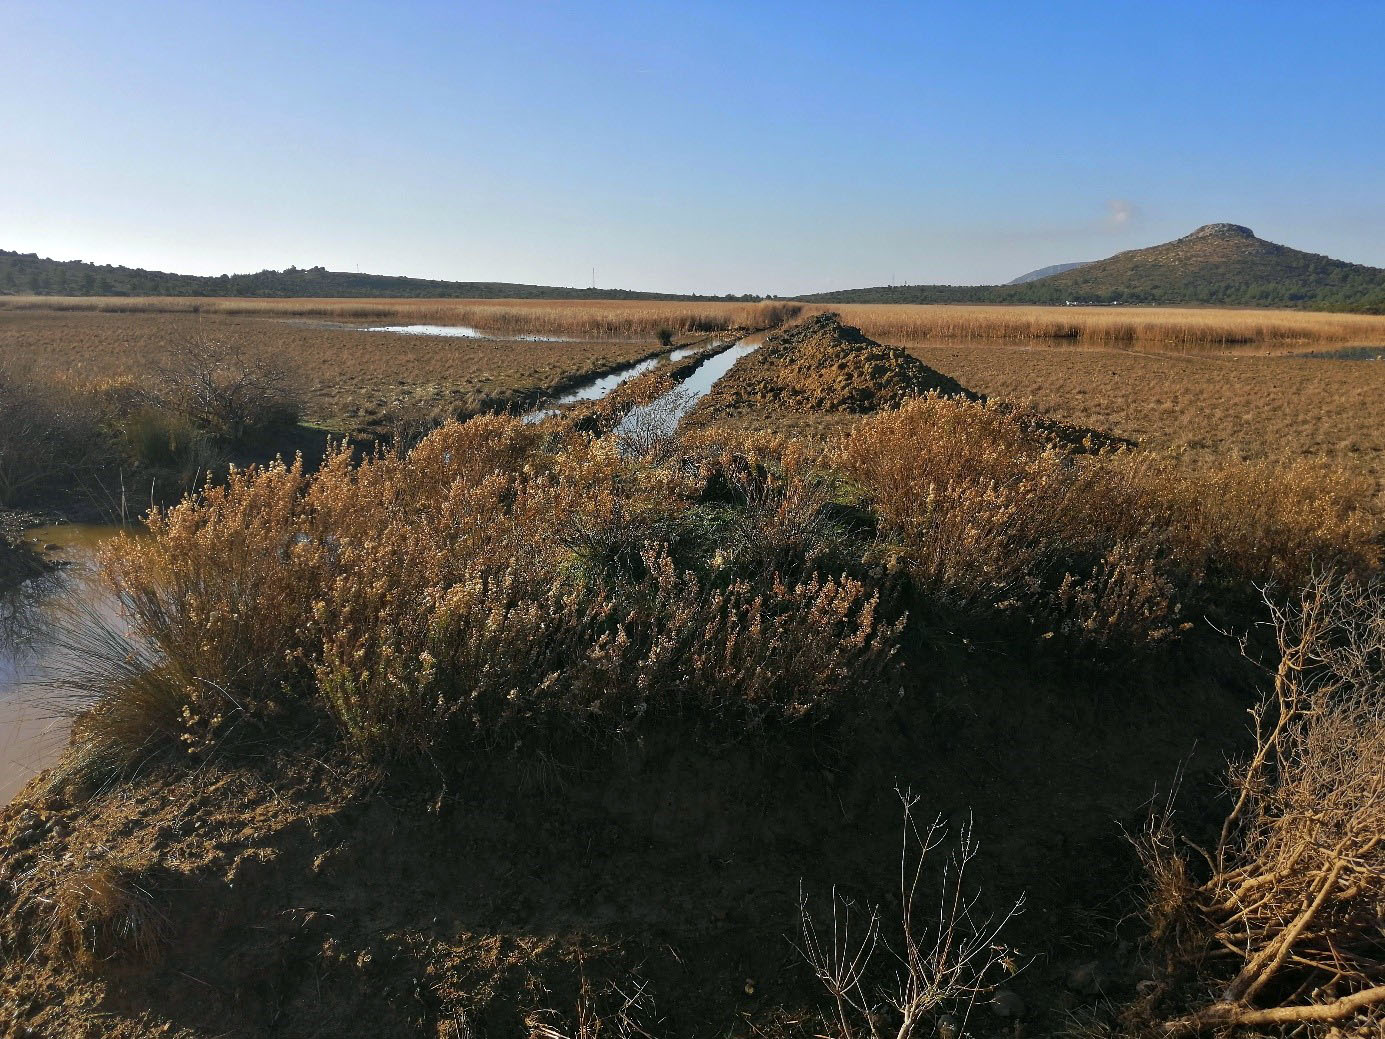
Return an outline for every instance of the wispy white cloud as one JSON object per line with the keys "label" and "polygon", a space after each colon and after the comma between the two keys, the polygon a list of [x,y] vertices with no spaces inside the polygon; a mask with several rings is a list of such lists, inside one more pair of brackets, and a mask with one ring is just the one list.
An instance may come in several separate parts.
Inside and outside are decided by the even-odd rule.
{"label": "wispy white cloud", "polygon": [[1138,221],[1141,215],[1139,207],[1129,199],[1110,199],[1107,203],[1107,213],[1105,224],[1108,229],[1115,230],[1122,230],[1127,228]]}

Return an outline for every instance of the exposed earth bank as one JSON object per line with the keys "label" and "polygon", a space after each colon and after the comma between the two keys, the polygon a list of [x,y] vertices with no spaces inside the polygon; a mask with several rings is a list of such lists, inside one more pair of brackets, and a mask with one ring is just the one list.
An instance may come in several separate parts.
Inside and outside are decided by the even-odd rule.
{"label": "exposed earth bank", "polygon": [[[1221,683],[1160,675],[1087,681],[1055,668],[1022,667],[981,650],[940,655],[931,680],[902,691],[898,706],[829,730],[792,730],[736,747],[699,747],[673,733],[596,755],[521,750],[478,759],[441,794],[433,777],[388,781],[311,742],[157,769],[128,787],[102,792],[52,789],[41,776],[2,815],[0,1020],[13,1036],[521,1036],[549,1010],[572,1028],[584,983],[594,1003],[610,1013],[622,992],[646,982],[655,1006],[643,1026],[662,1036],[810,1036],[825,996],[796,949],[800,884],[818,913],[827,910],[832,886],[890,909],[901,854],[898,787],[919,793],[922,823],[939,814],[956,833],[973,819],[983,851],[972,872],[987,909],[1001,913],[1023,893],[1027,907],[1007,932],[1029,966],[1007,986],[1032,1034],[1051,1034],[1066,1012],[1105,998],[1129,999],[1145,973],[1118,921],[1132,908],[1137,869],[1121,828],[1139,829],[1148,799],[1183,767],[1187,788],[1206,789],[1243,727],[1244,692],[1228,655]],[[976,1010],[973,1035],[1015,1035],[1015,1019],[986,1006]],[[1074,970],[1099,961],[1101,982],[1083,992],[1066,984]]]}

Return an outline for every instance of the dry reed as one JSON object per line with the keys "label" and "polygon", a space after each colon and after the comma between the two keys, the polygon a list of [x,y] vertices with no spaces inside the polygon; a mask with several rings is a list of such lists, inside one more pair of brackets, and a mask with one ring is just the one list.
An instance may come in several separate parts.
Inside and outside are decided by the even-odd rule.
{"label": "dry reed", "polygon": [[680,333],[713,333],[739,327],[771,328],[797,316],[833,310],[878,341],[908,343],[935,340],[993,340],[1072,341],[1102,345],[1141,344],[1193,351],[1254,343],[1288,346],[1338,342],[1385,343],[1385,316],[1265,309],[1148,307],[1144,308],[881,304],[805,305],[782,300],[757,303],[662,301],[600,301],[396,299],[230,299],[179,297],[0,297],[0,310],[93,311],[111,313],[167,313],[319,319],[351,323],[431,323],[471,326],[496,334],[549,334],[592,338],[653,337],[661,327]]}

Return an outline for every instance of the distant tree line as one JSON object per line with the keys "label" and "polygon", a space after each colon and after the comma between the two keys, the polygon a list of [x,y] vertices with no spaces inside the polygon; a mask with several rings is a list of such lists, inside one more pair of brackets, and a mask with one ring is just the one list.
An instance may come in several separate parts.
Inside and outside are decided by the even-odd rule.
{"label": "distant tree line", "polygon": [[[988,286],[897,285],[835,291],[795,297],[800,301],[830,303],[1032,304],[1191,304],[1296,308],[1385,313],[1385,270],[1341,261],[1281,246],[1230,261],[1184,265],[1124,260],[1130,253],[1025,284]],[[332,271],[319,267],[204,277],[74,261],[58,261],[0,249],[0,295],[392,298],[594,299],[755,301],[765,297],[755,294],[707,296],[491,282],[460,282]]]}
{"label": "distant tree line", "polygon": [[56,261],[28,253],[0,250],[0,295],[123,296],[420,298],[595,299],[683,300],[710,299],[751,302],[763,298],[755,294],[715,296],[681,295],[613,289],[585,289],[496,282],[462,282],[331,271],[318,267],[218,276],[194,276],[78,261]]}

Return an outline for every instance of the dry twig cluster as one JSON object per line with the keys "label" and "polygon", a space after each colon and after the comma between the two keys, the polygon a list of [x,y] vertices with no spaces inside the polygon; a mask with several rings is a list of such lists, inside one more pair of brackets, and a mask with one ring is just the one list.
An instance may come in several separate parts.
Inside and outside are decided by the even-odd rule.
{"label": "dry twig cluster", "polygon": [[1337,581],[1320,573],[1290,609],[1271,605],[1280,654],[1270,697],[1254,712],[1257,738],[1253,757],[1233,773],[1233,803],[1214,847],[1181,853],[1166,818],[1151,826],[1141,843],[1152,877],[1154,934],[1168,949],[1173,966],[1223,980],[1207,1005],[1165,1023],[1169,1035],[1183,1035],[1233,1026],[1253,1027],[1342,1021],[1366,1009],[1385,1005],[1385,586]]}

